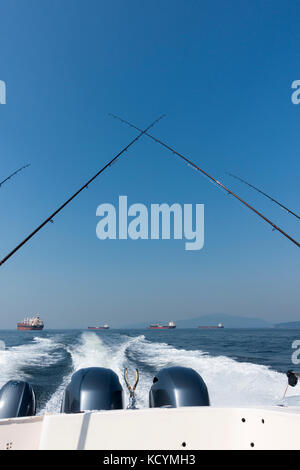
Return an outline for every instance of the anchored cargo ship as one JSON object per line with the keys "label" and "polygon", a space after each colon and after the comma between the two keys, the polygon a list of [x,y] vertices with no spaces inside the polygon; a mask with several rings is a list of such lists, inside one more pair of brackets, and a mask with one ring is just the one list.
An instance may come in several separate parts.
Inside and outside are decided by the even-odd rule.
{"label": "anchored cargo ship", "polygon": [[176,328],[176,326],[174,322],[172,321],[167,324],[169,325],[152,324],[149,326],[149,329],[172,329]]}
{"label": "anchored cargo ship", "polygon": [[18,322],[17,325],[17,329],[20,330],[43,330],[44,326],[44,324],[42,320],[41,320],[39,316],[35,316],[31,318],[24,318],[23,322]]}
{"label": "anchored cargo ship", "polygon": [[207,326],[198,326],[198,328],[203,329],[213,329],[224,328],[223,324],[221,323],[217,324],[219,325]]}
{"label": "anchored cargo ship", "polygon": [[89,326],[88,329],[91,330],[105,330],[109,329],[109,325],[107,324],[106,324],[102,326]]}

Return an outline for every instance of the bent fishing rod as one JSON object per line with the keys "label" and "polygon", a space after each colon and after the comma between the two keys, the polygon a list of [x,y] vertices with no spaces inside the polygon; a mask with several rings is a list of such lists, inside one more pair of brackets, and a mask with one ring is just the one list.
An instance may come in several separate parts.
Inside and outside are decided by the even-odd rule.
{"label": "bent fishing rod", "polygon": [[[224,185],[194,163],[189,159],[177,151],[173,148],[145,131],[144,135],[146,135],[157,143],[158,143],[182,159],[191,166],[203,174],[215,183],[229,194],[233,196],[237,199],[243,204],[273,227],[273,229],[278,231],[287,238],[293,243],[300,248],[300,244],[294,239],[261,213],[241,198],[231,190]],[[129,122],[113,114],[109,113],[109,115],[118,120],[141,132],[141,129]]]}
{"label": "bent fishing rod", "polygon": [[113,158],[102,168],[91,178],[77,191],[66,201],[46,219],[32,232],[18,245],[7,255],[0,261],[0,266],[2,265],[13,255],[26,243],[40,230],[49,222],[53,223],[53,218],[77,196],[84,190],[82,189],[88,188],[89,184],[94,180],[102,173],[111,165],[139,139],[144,134],[159,121],[165,116],[163,115],[157,119],[150,124],[145,130],[141,130],[139,135],[134,139],[125,147]]}
{"label": "bent fishing rod", "polygon": [[280,206],[288,212],[293,215],[299,219],[300,219],[300,216],[299,216],[295,213],[289,209],[281,203],[258,188],[239,177],[231,173],[227,172],[227,174],[236,179],[242,182],[250,187],[254,189]]}
{"label": "bent fishing rod", "polygon": [[20,168],[15,171],[2,181],[0,183],[0,187],[7,181],[13,177],[15,175],[20,172],[24,169],[30,166],[30,164],[28,164]]}

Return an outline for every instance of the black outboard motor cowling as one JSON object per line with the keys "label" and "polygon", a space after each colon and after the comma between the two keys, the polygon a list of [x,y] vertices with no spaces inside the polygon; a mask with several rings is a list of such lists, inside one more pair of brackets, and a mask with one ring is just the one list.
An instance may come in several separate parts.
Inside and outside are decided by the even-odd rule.
{"label": "black outboard motor cowling", "polygon": [[150,408],[157,407],[161,407],[206,406],[210,406],[209,397],[207,388],[205,383],[199,374],[194,370],[190,368],[180,367],[163,368],[153,379],[153,384],[150,390],[149,397],[149,404]]}
{"label": "black outboard motor cowling", "polygon": [[61,409],[61,413],[76,413],[91,410],[100,410],[123,409],[123,390],[117,375],[113,371],[109,369],[97,367],[79,369],[72,377],[70,382],[65,391]]}
{"label": "black outboard motor cowling", "polygon": [[2,387],[0,391],[0,419],[4,419],[18,417],[22,417],[31,416],[35,415],[36,409],[36,403],[34,391],[29,383],[23,381],[11,380]]}

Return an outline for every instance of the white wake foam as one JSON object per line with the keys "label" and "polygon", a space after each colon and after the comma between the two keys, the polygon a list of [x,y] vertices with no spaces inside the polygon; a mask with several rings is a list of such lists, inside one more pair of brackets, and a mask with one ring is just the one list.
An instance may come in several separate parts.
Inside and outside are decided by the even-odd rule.
{"label": "white wake foam", "polygon": [[[137,356],[147,365],[157,372],[163,367],[178,366],[190,367],[196,370],[202,377],[207,385],[211,401],[211,405],[220,406],[275,405],[281,400],[287,381],[286,376],[270,369],[266,366],[249,363],[240,362],[224,356],[213,357],[201,351],[177,349],[163,343],[148,342],[145,338],[140,338],[131,345],[131,353]],[[142,377],[138,392],[139,401],[142,406],[148,406],[148,393],[152,384],[153,374],[147,374]],[[290,389],[288,395],[298,395],[300,390]]]}
{"label": "white wake foam", "polygon": [[[198,350],[177,349],[167,344],[148,341],[143,335],[135,337],[122,336],[116,341],[107,336],[103,340],[95,332],[83,332],[78,343],[68,348],[73,362],[73,371],[86,367],[103,367],[110,368],[117,373],[125,393],[125,406],[128,402],[128,396],[123,378],[125,366],[132,373],[136,366],[140,372],[140,381],[136,391],[137,401],[137,406],[141,408],[148,407],[149,392],[155,374],[164,367],[177,366],[191,367],[201,375],[207,385],[212,406],[267,406],[276,404],[281,400],[287,381],[286,376],[270,369],[266,366],[242,362],[223,356],[213,357],[206,353]],[[63,381],[61,385],[53,395],[43,411],[59,412],[64,389],[71,377],[70,373]],[[298,386],[294,389],[289,389],[289,395],[299,395]]]}
{"label": "white wake foam", "polygon": [[102,367],[112,369],[118,376],[124,390],[126,389],[123,377],[125,367],[127,367],[126,360],[126,351],[129,346],[139,339],[138,338],[120,337],[118,342],[106,343],[94,332],[83,332],[78,343],[68,347],[67,350],[71,355],[73,363],[73,371],[64,378],[61,385],[52,396],[40,413],[49,412],[59,412],[65,387],[70,381],[72,373],[82,368],[91,367]]}
{"label": "white wake foam", "polygon": [[30,380],[31,376],[23,371],[27,367],[42,368],[46,366],[50,366],[61,359],[61,354],[55,350],[58,345],[55,338],[48,338],[34,337],[33,341],[30,343],[12,347],[0,350],[0,386],[10,380],[16,379],[23,380]]}
{"label": "white wake foam", "polygon": [[83,332],[80,345],[72,349],[69,349],[73,359],[74,371],[78,370],[85,367],[103,367],[112,369],[118,376],[123,387],[125,385],[123,377],[125,368],[129,366],[126,355],[126,351],[131,348],[144,337],[140,336],[131,338],[127,336],[120,336],[119,341],[110,343],[104,342],[95,332]]}

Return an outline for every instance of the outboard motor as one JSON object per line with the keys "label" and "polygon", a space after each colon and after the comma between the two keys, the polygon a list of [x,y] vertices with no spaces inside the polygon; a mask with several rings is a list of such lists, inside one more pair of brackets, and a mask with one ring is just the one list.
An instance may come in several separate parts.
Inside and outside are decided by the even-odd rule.
{"label": "outboard motor", "polygon": [[210,406],[209,397],[207,388],[205,383],[199,374],[194,370],[190,368],[180,367],[171,367],[163,369],[154,377],[152,386],[149,395],[149,404],[150,408],[157,407],[172,407],[195,406]]}
{"label": "outboard motor", "polygon": [[11,380],[2,387],[0,391],[0,419],[4,419],[18,417],[22,417],[31,416],[35,415],[36,409],[36,403],[34,391],[29,383],[22,381]]}
{"label": "outboard motor", "polygon": [[76,413],[91,410],[100,410],[123,409],[123,390],[117,375],[110,369],[95,367],[79,369],[72,377],[70,382],[65,391],[61,409],[61,413]]}

